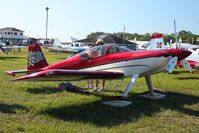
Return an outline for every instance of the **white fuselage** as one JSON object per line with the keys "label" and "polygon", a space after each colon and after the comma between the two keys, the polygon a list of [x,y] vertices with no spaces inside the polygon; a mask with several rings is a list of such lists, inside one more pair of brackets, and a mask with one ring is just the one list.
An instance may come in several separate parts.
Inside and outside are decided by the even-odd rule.
{"label": "white fuselage", "polygon": [[140,74],[141,76],[151,74],[152,74],[167,70],[166,69],[165,65],[166,66],[171,58],[171,56],[166,57],[162,56],[158,57],[150,57],[138,59],[129,60],[125,61],[116,62],[108,64],[106,64],[98,66],[87,68],[81,70],[91,70],[100,71],[101,70],[105,71],[120,72],[124,73],[125,76],[131,76],[135,74]]}
{"label": "white fuselage", "polygon": [[85,50],[89,49],[89,47],[83,44],[79,43],[73,43],[65,45],[64,45],[60,43],[57,43],[53,44],[54,47],[50,49],[53,49],[55,52],[56,50],[59,51],[74,52],[78,53]]}

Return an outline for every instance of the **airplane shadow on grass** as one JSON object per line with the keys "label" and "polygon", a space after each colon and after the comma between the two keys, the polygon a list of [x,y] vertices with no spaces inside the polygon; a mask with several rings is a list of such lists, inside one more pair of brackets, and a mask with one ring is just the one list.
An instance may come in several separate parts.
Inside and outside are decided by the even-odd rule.
{"label": "airplane shadow on grass", "polygon": [[13,57],[9,56],[7,57],[0,57],[0,60],[7,60],[11,61],[12,59],[12,61],[18,59],[27,59],[24,57],[17,57],[11,56]]}
{"label": "airplane shadow on grass", "polygon": [[191,73],[186,70],[182,70],[180,71],[174,71],[170,74],[176,75],[184,73]]}
{"label": "airplane shadow on grass", "polygon": [[17,111],[18,110],[29,110],[27,108],[21,105],[17,104],[7,105],[9,104],[4,104],[0,103],[0,112],[5,113],[11,114],[15,114]]}
{"label": "airplane shadow on grass", "polygon": [[51,94],[59,92],[61,92],[61,90],[56,89],[58,88],[52,88],[49,87],[45,88],[30,88],[26,89],[27,92],[35,94]]}
{"label": "airplane shadow on grass", "polygon": [[183,107],[185,105],[190,105],[194,104],[199,103],[199,97],[191,95],[183,94],[175,92],[168,92],[166,93],[167,97],[166,98],[158,101],[148,100],[140,98],[136,96],[135,95],[130,97],[130,99],[133,103],[129,106],[124,108],[120,108],[108,106],[106,105],[100,104],[100,101],[90,102],[92,103],[87,103],[79,105],[64,106],[47,109],[41,112],[39,112],[43,115],[48,115],[56,119],[59,119],[65,121],[77,121],[94,124],[97,126],[104,126],[109,127],[121,124],[122,123],[127,123],[129,122],[138,120],[140,117],[145,116],[151,116],[155,113],[159,112],[163,109],[168,109],[178,111],[185,114],[192,116],[199,117],[199,111],[194,110]]}
{"label": "airplane shadow on grass", "polygon": [[[47,94],[45,95],[56,93],[60,93],[66,90],[61,90],[57,88],[52,88],[48,87],[50,88],[30,88],[26,89],[26,92],[34,94],[45,94],[43,95]],[[70,89],[68,92],[72,92],[77,94],[86,95],[93,95],[101,97],[103,100],[103,98],[107,98],[107,95],[103,94],[93,93],[91,93],[85,89],[77,87],[76,88],[76,89],[71,91]]]}
{"label": "airplane shadow on grass", "polygon": [[64,57],[60,58],[61,57],[55,59],[62,60],[63,60],[67,58],[68,57]]}
{"label": "airplane shadow on grass", "polygon": [[194,79],[198,80],[199,78],[199,77],[195,77],[189,76],[191,77],[178,77],[175,79],[182,80],[196,80]]}

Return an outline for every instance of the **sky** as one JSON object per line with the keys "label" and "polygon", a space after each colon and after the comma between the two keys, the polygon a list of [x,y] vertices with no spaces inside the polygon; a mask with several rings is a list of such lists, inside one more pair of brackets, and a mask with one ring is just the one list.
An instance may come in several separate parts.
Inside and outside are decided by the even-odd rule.
{"label": "sky", "polygon": [[108,33],[123,32],[125,25],[125,32],[132,33],[137,33],[141,34],[157,32],[168,34],[174,33],[174,18],[176,22],[177,31],[184,30],[190,31],[195,34],[199,34],[199,15],[198,10],[199,4],[199,0],[0,0],[0,28],[9,27],[14,27],[18,29],[23,30],[25,35],[33,37],[38,38],[38,37],[45,38],[46,34],[46,7],[49,7],[48,14],[48,38],[58,38],[62,41],[67,41],[69,37],[74,37],[78,39],[86,38],[87,35],[93,32],[104,32]]}

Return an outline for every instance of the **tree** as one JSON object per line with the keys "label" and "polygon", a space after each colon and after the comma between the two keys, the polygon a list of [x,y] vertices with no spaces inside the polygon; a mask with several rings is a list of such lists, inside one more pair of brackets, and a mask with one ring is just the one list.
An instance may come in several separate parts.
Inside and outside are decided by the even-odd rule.
{"label": "tree", "polygon": [[94,33],[89,33],[91,34],[87,35],[87,38],[89,38],[99,35],[104,34],[104,32],[92,32]]}
{"label": "tree", "polygon": [[[132,40],[134,40],[136,37],[136,40],[145,41],[149,41],[151,39],[150,34],[151,33],[146,33],[142,35],[142,34],[135,33],[131,33],[117,32],[118,33],[113,33],[113,35],[122,39],[123,39],[124,34],[125,35],[125,39]],[[199,38],[199,35],[194,34],[190,31],[182,30],[178,32],[178,39],[181,38],[182,40],[182,42],[187,43],[199,44],[199,41],[198,43],[197,38]],[[174,34],[164,34],[163,36],[165,44],[168,42],[169,42],[169,44],[171,39],[173,43],[176,42],[176,38]],[[103,34],[105,32],[96,32],[92,33],[86,36],[89,37],[90,37]]]}

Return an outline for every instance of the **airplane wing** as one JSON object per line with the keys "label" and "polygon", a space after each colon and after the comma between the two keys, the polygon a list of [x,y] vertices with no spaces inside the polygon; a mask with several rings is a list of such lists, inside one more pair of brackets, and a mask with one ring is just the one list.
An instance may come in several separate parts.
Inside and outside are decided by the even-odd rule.
{"label": "airplane wing", "polygon": [[0,49],[5,53],[11,52],[13,48],[14,49],[18,49],[25,48],[28,46],[0,46]]}
{"label": "airplane wing", "polygon": [[45,70],[37,72],[20,77],[15,79],[16,80],[22,80],[39,81],[75,81],[79,80],[96,79],[112,79],[119,78],[123,76],[124,76],[124,74],[120,72],[101,71],[96,71],[78,70],[73,70],[55,69],[51,69],[49,70]]}
{"label": "airplane wing", "polygon": [[73,49],[69,48],[55,48],[53,47],[48,49],[50,49],[50,51],[55,52],[65,52],[78,53],[78,50]]}

